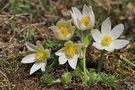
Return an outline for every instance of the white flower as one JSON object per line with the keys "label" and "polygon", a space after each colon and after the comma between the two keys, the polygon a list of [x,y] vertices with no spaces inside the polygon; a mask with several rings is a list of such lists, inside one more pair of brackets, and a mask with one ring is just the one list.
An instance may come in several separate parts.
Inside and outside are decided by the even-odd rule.
{"label": "white flower", "polygon": [[49,28],[54,32],[54,36],[59,40],[68,40],[73,36],[75,29],[75,28],[73,25],[72,27],[71,20],[66,21],[62,19],[58,21],[55,27],[54,25],[50,27]]}
{"label": "white flower", "polygon": [[76,7],[72,7],[72,11],[70,11],[73,21],[77,28],[81,30],[85,30],[93,28],[93,27],[95,23],[95,15],[94,14],[91,6],[87,7],[89,6],[85,5],[83,7],[82,14]]}
{"label": "white flower", "polygon": [[30,71],[30,75],[37,71],[37,70],[42,69],[40,70],[45,71],[45,67],[47,63],[47,58],[51,57],[50,56],[50,51],[48,49],[44,49],[42,45],[38,42],[36,42],[37,46],[34,45],[29,43],[26,43],[26,47],[27,47],[29,51],[33,52],[33,53],[28,55],[23,58],[21,62],[24,63],[33,63],[35,64],[31,67]]}
{"label": "white flower", "polygon": [[56,52],[55,54],[58,56],[59,56],[59,64],[65,64],[68,60],[68,62],[72,69],[75,69],[77,64],[78,59],[81,53],[81,45],[77,44],[75,44],[71,41],[67,41],[64,45],[64,47]]}
{"label": "white flower", "polygon": [[116,26],[111,30],[111,23],[109,18],[108,18],[102,23],[101,30],[101,34],[100,31],[96,29],[92,30],[92,36],[93,38],[96,42],[93,43],[93,47],[94,45],[97,49],[102,50],[104,49],[108,51],[114,51],[114,49],[120,49],[126,46],[129,42],[128,40],[118,39],[116,38],[120,37],[120,36],[122,33],[124,29],[124,28],[123,24],[119,24]]}

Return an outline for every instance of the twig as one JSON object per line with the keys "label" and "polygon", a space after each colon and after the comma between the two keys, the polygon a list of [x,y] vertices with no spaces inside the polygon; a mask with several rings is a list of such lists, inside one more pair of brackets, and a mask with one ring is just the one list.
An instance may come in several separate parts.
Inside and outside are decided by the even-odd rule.
{"label": "twig", "polygon": [[37,23],[26,25],[22,26],[23,28],[18,32],[23,32],[23,31],[31,26],[34,27],[41,25],[45,25],[47,23],[45,22],[40,22],[42,23]]}
{"label": "twig", "polygon": [[121,55],[120,58],[120,59],[124,61],[128,64],[129,64],[134,67],[135,67],[135,64],[131,62],[126,58]]}
{"label": "twig", "polygon": [[10,83],[6,75],[0,70],[0,73],[7,79],[8,85],[9,90],[11,90],[10,85]]}
{"label": "twig", "polygon": [[9,17],[16,16],[17,17],[29,15],[28,13],[24,13],[22,14],[18,14],[14,15],[10,14],[4,15],[0,15],[0,17]]}

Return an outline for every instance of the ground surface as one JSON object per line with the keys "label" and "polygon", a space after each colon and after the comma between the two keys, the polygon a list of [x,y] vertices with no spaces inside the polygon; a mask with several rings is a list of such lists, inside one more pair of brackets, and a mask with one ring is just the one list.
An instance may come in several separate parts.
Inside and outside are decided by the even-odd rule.
{"label": "ground surface", "polygon": [[[49,86],[41,79],[42,75],[40,71],[29,77],[29,70],[31,65],[20,64],[21,59],[27,54],[27,50],[24,44],[27,40],[34,44],[38,40],[43,42],[54,39],[52,31],[47,28],[54,24],[61,18],[67,19],[71,19],[69,11],[73,5],[81,9],[84,4],[92,5],[96,16],[96,28],[100,28],[99,27],[104,19],[109,16],[114,26],[119,23],[124,23],[125,29],[122,38],[126,38],[126,39],[130,40],[130,44],[126,47],[124,49],[118,50],[112,53],[107,53],[104,58],[105,58],[104,62],[103,72],[114,75],[117,77],[119,83],[115,89],[118,90],[125,90],[123,89],[130,90],[135,89],[135,67],[128,64],[120,58],[121,55],[125,57],[133,63],[135,63],[135,1],[133,0],[76,0],[4,0],[0,0],[0,57],[0,89],[5,90],[41,90],[39,89],[46,90],[81,90],[85,89],[92,90],[105,90],[103,89],[111,90],[115,88],[98,85],[100,84],[95,84],[89,88],[84,88],[82,85],[80,80],[76,78],[73,78],[71,83],[67,85],[59,84],[59,83]],[[90,45],[88,49],[87,56],[88,68],[96,68],[99,52],[98,50],[91,46]],[[61,73],[64,72],[65,66],[59,67],[53,73],[56,77],[60,77]],[[60,49],[55,47],[53,51]]]}

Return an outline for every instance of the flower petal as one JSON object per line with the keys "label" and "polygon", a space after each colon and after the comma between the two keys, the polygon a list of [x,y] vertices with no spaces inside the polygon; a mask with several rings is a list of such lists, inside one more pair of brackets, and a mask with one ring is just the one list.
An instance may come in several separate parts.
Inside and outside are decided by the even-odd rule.
{"label": "flower petal", "polygon": [[124,25],[123,24],[119,24],[113,28],[111,32],[111,33],[113,40],[117,39],[122,33],[124,29]]}
{"label": "flower petal", "polygon": [[92,32],[92,36],[95,41],[100,43],[101,41],[102,36],[99,30],[95,29],[93,29]]}
{"label": "flower petal", "polygon": [[83,25],[79,19],[77,19],[78,29],[82,30],[83,31],[87,29],[87,27]]}
{"label": "flower petal", "polygon": [[57,23],[56,25],[58,28],[64,26],[65,26],[66,21],[62,19],[60,19]]}
{"label": "flower petal", "polygon": [[39,40],[38,42],[37,40],[36,44],[38,47],[39,48],[44,49],[44,48]]}
{"label": "flower petal", "polygon": [[72,26],[72,22],[71,21],[73,20],[68,20],[67,23],[67,27],[69,28],[69,32],[70,32],[66,37],[67,39],[65,40],[67,40],[71,39],[74,34],[75,30],[75,26]]}
{"label": "flower petal", "polygon": [[64,53],[62,56],[59,56],[59,64],[65,64],[67,61],[67,59]]}
{"label": "flower petal", "polygon": [[89,7],[85,4],[83,7],[82,14],[83,12],[83,16],[89,16]]}
{"label": "flower petal", "polygon": [[41,63],[41,70],[44,72],[45,71],[46,63]]}
{"label": "flower petal", "polygon": [[31,63],[35,62],[35,54],[31,54],[26,56],[22,59],[21,63]]}
{"label": "flower petal", "polygon": [[57,26],[50,26],[49,29],[50,29],[54,32],[57,28],[58,30]]}
{"label": "flower petal", "polygon": [[29,51],[35,52],[38,47],[28,42],[25,43],[25,44]]}
{"label": "flower petal", "polygon": [[65,53],[62,52],[62,49],[58,50],[56,53],[55,51],[55,55],[60,56],[61,56]]}
{"label": "flower petal", "polygon": [[36,63],[31,67],[30,72],[30,76],[32,74],[41,68],[42,64],[43,63]]}
{"label": "flower petal", "polygon": [[57,26],[52,26],[48,28],[51,29],[53,32],[55,37],[59,40],[64,40],[65,39],[61,33]]}
{"label": "flower petal", "polygon": [[129,42],[128,40],[123,40],[117,39],[119,40],[114,40],[112,44],[115,49],[120,49],[126,46]]}
{"label": "flower petal", "polygon": [[78,8],[74,7],[72,7],[72,10],[75,16],[75,17],[80,19],[82,16],[82,15]]}
{"label": "flower petal", "polygon": [[74,13],[71,12],[73,11],[70,11],[72,19],[73,19],[73,22],[77,28],[79,27],[77,23],[77,19],[74,14]]}
{"label": "flower petal", "polygon": [[110,34],[111,30],[111,23],[109,18],[108,18],[104,21],[103,22],[101,27],[101,31],[103,35],[105,35],[108,34],[106,35]]}
{"label": "flower petal", "polygon": [[91,6],[89,6],[89,13],[90,21],[90,25],[93,27],[95,23],[95,16],[93,10]]}
{"label": "flower petal", "polygon": [[100,50],[103,50],[104,48],[101,44],[97,42],[93,42],[93,46]]}
{"label": "flower petal", "polygon": [[105,49],[105,50],[110,52],[114,51],[114,48],[111,46],[103,48]]}
{"label": "flower petal", "polygon": [[89,25],[91,29],[94,25],[95,23],[95,16],[91,6],[87,7],[89,6],[85,5],[83,7],[83,12],[82,10],[83,14],[84,17],[89,17],[90,19]]}
{"label": "flower petal", "polygon": [[75,69],[77,64],[78,58],[77,54],[76,57],[75,55],[72,59],[68,59],[68,62],[72,69]]}

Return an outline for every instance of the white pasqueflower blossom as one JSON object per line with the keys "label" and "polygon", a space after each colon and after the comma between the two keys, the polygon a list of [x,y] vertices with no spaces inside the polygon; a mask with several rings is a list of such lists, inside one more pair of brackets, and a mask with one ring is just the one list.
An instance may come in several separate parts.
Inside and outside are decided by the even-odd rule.
{"label": "white pasqueflower blossom", "polygon": [[102,50],[110,51],[114,51],[114,49],[120,49],[126,46],[129,42],[128,40],[118,39],[116,38],[120,37],[120,36],[122,33],[124,29],[124,25],[122,24],[120,24],[116,25],[111,31],[111,23],[109,18],[108,18],[102,23],[101,30],[101,34],[99,30],[95,29],[92,30],[92,36],[93,38],[96,42],[93,43],[93,47],[94,45],[97,49]]}
{"label": "white pasqueflower blossom", "polygon": [[68,62],[72,69],[75,69],[77,64],[78,59],[81,53],[81,45],[79,44],[74,43],[71,41],[67,41],[64,45],[64,47],[56,52],[55,54],[58,56],[59,56],[59,64],[65,64],[68,60]]}
{"label": "white pasqueflower blossom", "polygon": [[49,27],[54,33],[54,37],[55,35],[56,39],[61,40],[68,40],[73,36],[75,29],[75,28],[73,25],[72,27],[71,20],[66,21],[62,19],[61,19],[57,22],[56,26],[52,25],[54,26]]}
{"label": "white pasqueflower blossom", "polygon": [[42,45],[38,42],[36,42],[36,46],[32,44],[27,42],[26,44],[26,48],[27,47],[29,51],[33,52],[33,53],[28,55],[23,58],[21,62],[24,63],[34,63],[30,70],[30,75],[37,71],[37,70],[42,69],[40,70],[45,71],[46,63],[47,65],[47,60],[50,56],[50,51],[48,49],[44,49]]}
{"label": "white pasqueflower blossom", "polygon": [[76,7],[72,7],[72,10],[70,11],[73,21],[77,28],[83,31],[89,29],[93,28],[95,23],[95,16],[91,6],[87,7],[89,6],[85,5],[83,7],[82,14]]}

